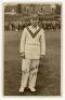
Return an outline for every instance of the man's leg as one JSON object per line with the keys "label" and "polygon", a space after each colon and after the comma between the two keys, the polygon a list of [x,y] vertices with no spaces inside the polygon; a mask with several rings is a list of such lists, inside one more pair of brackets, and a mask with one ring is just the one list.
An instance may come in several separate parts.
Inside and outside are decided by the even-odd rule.
{"label": "man's leg", "polygon": [[22,62],[22,74],[21,85],[19,91],[20,92],[24,92],[24,90],[27,84],[27,82],[29,75],[30,62],[31,61],[27,59],[23,59]]}
{"label": "man's leg", "polygon": [[31,65],[30,73],[29,78],[29,87],[32,92],[36,91],[35,90],[36,81],[37,77],[38,68],[39,64],[39,60],[32,60]]}

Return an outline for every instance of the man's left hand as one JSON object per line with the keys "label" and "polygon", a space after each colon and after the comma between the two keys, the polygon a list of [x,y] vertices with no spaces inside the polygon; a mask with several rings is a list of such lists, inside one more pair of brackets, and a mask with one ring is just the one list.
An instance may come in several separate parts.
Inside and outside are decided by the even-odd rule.
{"label": "man's left hand", "polygon": [[43,59],[44,55],[42,55],[41,54],[40,59]]}

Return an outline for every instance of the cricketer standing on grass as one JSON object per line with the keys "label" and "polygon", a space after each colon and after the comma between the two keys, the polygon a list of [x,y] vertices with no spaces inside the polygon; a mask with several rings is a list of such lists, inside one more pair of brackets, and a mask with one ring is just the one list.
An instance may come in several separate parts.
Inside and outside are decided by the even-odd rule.
{"label": "cricketer standing on grass", "polygon": [[45,36],[44,30],[38,26],[38,20],[39,22],[38,15],[34,14],[36,15],[32,15],[32,17],[30,21],[31,23],[31,25],[26,27],[27,28],[24,28],[21,38],[20,45],[20,54],[22,58],[23,58],[21,62],[22,74],[21,83],[20,87],[19,92],[24,92],[25,88],[27,87],[29,88],[31,92],[35,92],[37,90],[35,89],[37,76],[38,69],[40,58],[43,58],[46,53],[46,49]]}

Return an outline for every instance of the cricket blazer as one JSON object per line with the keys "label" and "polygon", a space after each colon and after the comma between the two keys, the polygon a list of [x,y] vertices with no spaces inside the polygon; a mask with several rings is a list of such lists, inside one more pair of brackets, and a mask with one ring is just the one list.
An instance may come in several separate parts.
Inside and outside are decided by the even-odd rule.
{"label": "cricket blazer", "polygon": [[46,51],[46,47],[45,38],[45,34],[43,29],[41,27],[40,29],[38,25],[36,28],[31,27],[33,26],[29,26],[25,28],[22,33],[20,44],[20,53],[25,53],[25,58],[28,59],[40,59],[41,54],[42,55],[45,55]]}

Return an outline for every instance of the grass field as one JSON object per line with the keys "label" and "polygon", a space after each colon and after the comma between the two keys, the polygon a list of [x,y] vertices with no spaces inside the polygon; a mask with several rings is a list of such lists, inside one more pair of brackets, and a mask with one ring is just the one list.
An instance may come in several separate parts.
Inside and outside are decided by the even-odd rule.
{"label": "grass field", "polygon": [[60,90],[61,86],[60,88],[61,83],[60,85],[61,75],[60,77],[61,73],[61,69],[60,65],[61,61],[60,56],[61,56],[60,54],[61,50],[60,52],[61,42],[61,37],[60,30],[56,30],[54,31],[50,30],[46,30],[45,32],[46,36],[46,55],[40,62],[39,70],[38,75],[36,89],[37,87],[37,92],[33,94],[31,93],[29,92],[31,91],[26,90],[24,94],[19,94],[18,90],[19,90],[20,83],[21,79],[21,60],[19,52],[19,47],[21,32],[7,31],[4,32],[4,95],[10,96],[14,96],[29,95],[27,96],[32,95],[49,96],[57,96],[61,95]]}

